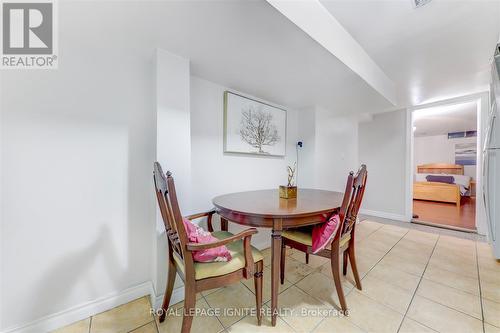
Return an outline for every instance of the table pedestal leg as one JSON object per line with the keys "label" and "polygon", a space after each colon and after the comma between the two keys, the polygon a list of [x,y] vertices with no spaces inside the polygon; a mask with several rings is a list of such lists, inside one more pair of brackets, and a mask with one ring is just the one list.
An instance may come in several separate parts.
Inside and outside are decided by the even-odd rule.
{"label": "table pedestal leg", "polygon": [[278,300],[280,268],[281,246],[282,243],[281,230],[272,230],[272,242],[271,249],[272,253],[271,274],[271,302],[272,326],[276,326]]}

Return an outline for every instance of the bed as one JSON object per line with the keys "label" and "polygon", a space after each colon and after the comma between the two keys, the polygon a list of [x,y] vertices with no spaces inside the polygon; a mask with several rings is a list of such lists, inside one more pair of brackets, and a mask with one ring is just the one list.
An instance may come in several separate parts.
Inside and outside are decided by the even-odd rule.
{"label": "bed", "polygon": [[[417,172],[413,186],[413,199],[452,203],[454,203],[459,209],[461,201],[461,198],[469,192],[471,178],[464,175],[464,167],[461,165],[438,163],[426,164],[417,166]],[[455,183],[451,184],[429,181],[425,178],[429,175],[440,175],[453,176]]]}

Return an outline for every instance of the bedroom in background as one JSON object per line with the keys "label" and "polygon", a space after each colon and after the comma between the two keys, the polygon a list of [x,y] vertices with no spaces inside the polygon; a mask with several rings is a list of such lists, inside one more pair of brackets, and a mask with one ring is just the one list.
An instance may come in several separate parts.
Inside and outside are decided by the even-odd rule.
{"label": "bedroom in background", "polygon": [[478,100],[470,100],[457,103],[439,105],[420,109],[413,111],[412,123],[413,131],[413,163],[412,168],[413,184],[413,223],[429,224],[446,228],[470,232],[476,232],[476,184],[478,172],[477,166],[478,128]]}

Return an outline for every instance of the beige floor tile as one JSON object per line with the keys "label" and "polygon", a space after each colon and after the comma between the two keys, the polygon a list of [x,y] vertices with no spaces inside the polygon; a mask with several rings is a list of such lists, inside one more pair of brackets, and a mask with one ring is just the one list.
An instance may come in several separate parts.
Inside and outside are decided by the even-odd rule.
{"label": "beige floor tile", "polygon": [[406,316],[428,327],[440,332],[482,332],[482,322],[475,318],[464,314],[460,312],[417,295],[415,295],[408,312]]}
{"label": "beige floor tile", "polygon": [[480,297],[469,293],[434,282],[423,278],[417,290],[417,294],[433,301],[480,319],[482,319]]}
{"label": "beige floor tile", "polygon": [[484,325],[485,333],[500,333],[500,327],[498,327],[485,323]]}
{"label": "beige floor tile", "polygon": [[459,260],[462,261],[466,261],[472,264],[476,262],[476,254],[474,248],[462,248],[455,246],[447,246],[438,244],[434,251],[434,255],[446,258],[450,260],[455,261]]}
{"label": "beige floor tile", "polygon": [[[356,261],[359,273],[361,278],[367,274],[370,269],[371,269],[384,257],[385,253],[377,250],[365,247],[357,246],[356,249]],[[351,266],[349,263],[349,272],[351,272]]]}
{"label": "beige floor tile", "polygon": [[[232,285],[221,288],[216,292],[209,295],[205,298],[209,306],[223,311],[226,309],[234,309],[238,311],[250,311],[256,306],[254,294],[241,283],[237,283]],[[241,313],[236,313],[223,313],[218,318],[226,328],[243,318],[247,314]]]}
{"label": "beige floor tile", "polygon": [[384,224],[368,220],[364,220],[359,222],[356,224],[356,229],[357,231],[362,230],[367,230],[374,231],[384,226]]}
{"label": "beige floor tile", "polygon": [[[332,306],[340,310],[340,304],[335,285],[333,280],[322,274],[318,272],[315,272],[299,282],[296,286],[308,294],[316,298],[321,301],[328,306]],[[342,277],[342,287],[345,295],[354,287],[349,281]]]}
{"label": "beige floor tile", "polygon": [[151,322],[134,330],[130,333],[158,333],[158,332],[155,320]]}
{"label": "beige floor tile", "polygon": [[389,243],[386,241],[379,241],[375,239],[372,239],[370,235],[369,237],[362,241],[358,243],[354,243],[356,244],[356,250],[361,252],[368,253],[371,251],[375,251],[380,252],[382,256],[386,254],[393,245],[393,244]]}
{"label": "beige floor tile", "polygon": [[174,284],[174,289],[184,286],[184,282],[183,281],[177,273],[176,278]]}
{"label": "beige floor tile", "polygon": [[416,242],[420,244],[424,244],[433,248],[435,244],[439,236],[439,235],[421,231],[417,230],[411,230],[404,236],[404,240],[408,240]]}
{"label": "beige floor tile", "polygon": [[445,249],[437,247],[433,252],[433,256],[445,260],[450,261],[456,264],[465,264],[473,266],[476,266],[476,256],[473,250],[464,252],[458,251],[454,251],[449,249]]}
{"label": "beige floor tile", "polygon": [[463,250],[461,249],[469,250],[473,250],[474,253],[475,251],[475,246],[476,246],[474,241],[467,239],[460,238],[452,236],[445,235],[441,235],[439,238],[438,243],[439,246],[443,246],[452,248],[454,250],[458,250],[456,249]]}
{"label": "beige floor tile", "polygon": [[379,263],[367,274],[366,278],[371,277],[381,280],[396,286],[413,293],[416,289],[420,280],[420,277],[400,270],[393,266],[386,265]]}
{"label": "beige floor tile", "polygon": [[442,236],[436,244],[435,249],[440,252],[454,254],[465,257],[470,257],[475,258],[477,253],[476,252],[476,243],[467,240],[468,243],[462,244],[460,242],[461,240],[457,238],[459,241],[458,243],[447,241],[443,242]]}
{"label": "beige floor tile", "polygon": [[216,288],[208,290],[207,290],[200,293],[196,293],[198,294],[196,295],[197,299],[198,299],[203,296],[205,297],[219,290],[221,288]]}
{"label": "beige floor tile", "polygon": [[500,274],[497,272],[493,270],[487,269],[483,267],[479,267],[479,275],[481,282],[482,283],[487,282],[495,284],[500,285]]}
{"label": "beige floor tile", "polygon": [[296,252],[299,251],[295,249],[288,246],[286,246],[286,255],[288,256],[292,256]]}
{"label": "beige floor tile", "polygon": [[392,225],[384,225],[381,229],[377,230],[380,232],[396,236],[400,237],[400,238],[404,236],[410,230],[407,228],[403,228],[398,226]]}
{"label": "beige floor tile", "polygon": [[500,260],[496,260],[494,257],[480,257],[478,258],[479,264],[479,266],[487,269],[495,271],[500,274]]}
{"label": "beige floor tile", "polygon": [[430,255],[433,251],[434,247],[433,244],[428,244],[430,243],[416,241],[411,239],[407,239],[406,237],[403,237],[395,246],[394,248],[400,248],[405,250],[409,252],[417,252],[425,254],[425,255],[430,257]]}
{"label": "beige floor tile", "polygon": [[[286,290],[280,295],[278,303],[281,311],[281,318],[291,327],[298,332],[309,332],[318,325],[320,321],[325,317],[323,312],[318,313],[318,311],[329,311],[328,309],[322,302],[307,294],[295,286],[292,286]],[[330,306],[331,311],[335,309]],[[305,316],[305,311],[308,311]]]}
{"label": "beige floor tile", "polygon": [[99,314],[92,317],[91,326],[91,333],[109,332],[113,332],[117,333],[122,332],[128,332],[141,326],[153,320],[153,318],[150,312],[151,306],[148,297],[145,296],[136,300]]}
{"label": "beige floor tile", "polygon": [[263,253],[264,259],[264,266],[270,266],[271,262],[271,248],[267,248],[261,251],[262,255]]}
{"label": "beige floor tile", "polygon": [[[191,330],[191,333],[215,333],[223,331],[223,327],[217,318],[209,311],[212,311],[206,301],[203,298],[196,301],[196,314],[193,319]],[[165,333],[180,332],[181,330],[183,318],[183,301],[170,308],[163,323],[158,323],[159,331],[161,333]]]}
{"label": "beige floor tile", "polygon": [[257,318],[254,316],[248,316],[229,327],[227,330],[228,333],[246,333],[250,332],[255,333],[273,333],[282,332],[284,333],[289,332],[293,332],[293,329],[280,318],[278,316],[277,321],[275,328],[271,324],[271,319],[268,315],[263,317],[261,326],[258,326],[257,322]]}
{"label": "beige floor tile", "polygon": [[407,317],[405,317],[398,333],[428,333],[437,332]]}
{"label": "beige floor tile", "polygon": [[483,242],[478,241],[476,244],[477,253],[480,258],[488,258],[492,259],[494,258],[492,246],[489,243]]}
{"label": "beige floor tile", "polygon": [[333,332],[346,333],[362,333],[366,332],[354,324],[345,317],[335,316],[337,317],[329,317],[324,319],[312,332],[315,333],[329,333]]}
{"label": "beige floor tile", "polygon": [[375,231],[373,230],[358,230],[358,229],[356,230],[355,243],[358,244],[366,239]]}
{"label": "beige floor tile", "polygon": [[438,268],[434,266],[428,266],[424,273],[424,277],[425,279],[440,283],[457,289],[477,295],[479,295],[479,282],[477,279],[471,278],[449,271]]}
{"label": "beige floor tile", "polygon": [[389,253],[388,255],[383,258],[379,263],[383,265],[395,267],[400,270],[417,276],[421,276],[426,266],[424,263],[414,262],[406,260],[395,255]]}
{"label": "beige floor tile", "polygon": [[[263,273],[263,303],[265,303],[271,299],[271,272],[270,268],[266,267],[265,266]],[[254,278],[246,280],[242,280],[242,283],[248,288],[255,294],[254,285]],[[279,293],[281,293],[292,285],[286,278],[283,285],[279,284]]]}
{"label": "beige floor tile", "polygon": [[413,292],[403,289],[392,284],[388,281],[381,280],[368,276],[362,280],[362,293],[380,303],[404,315],[411,301],[413,294]]}
{"label": "beige floor tile", "polygon": [[[316,268],[330,262],[330,259],[310,254],[309,259],[309,263],[308,265],[312,268]],[[296,251],[290,256],[300,262],[305,264],[305,253],[300,251]]]}
{"label": "beige floor tile", "polygon": [[384,226],[383,225],[383,224],[376,222],[375,222],[368,220],[365,220],[357,222],[356,227],[356,231],[357,235],[359,231],[360,235],[362,233],[365,235],[369,234],[374,232]]}
{"label": "beige floor tile", "polygon": [[[366,258],[362,260],[359,257],[356,261],[358,266],[358,272],[361,280],[363,278],[373,265]],[[342,275],[342,259],[340,259],[340,268],[339,266],[342,281],[346,280],[345,281],[353,286],[355,283],[354,276],[352,273],[352,269],[350,263],[347,267],[347,276]],[[333,280],[332,265],[328,263],[316,269],[316,271],[324,275],[328,278]]]}
{"label": "beige floor tile", "polygon": [[367,296],[361,293],[356,289],[349,293],[347,298],[347,302],[349,310],[349,320],[351,321],[357,326],[366,331],[373,332],[397,332],[398,329],[403,318],[403,315],[373,300]]}
{"label": "beige floor tile", "polygon": [[389,251],[400,239],[401,237],[386,233],[381,232],[380,229],[375,232],[362,241],[359,245],[367,250],[376,250],[385,253]]}
{"label": "beige floor tile", "polygon": [[292,283],[295,283],[313,272],[313,268],[309,266],[298,261],[290,256],[286,257],[285,270],[285,278]]}
{"label": "beige floor tile", "polygon": [[490,300],[493,301],[500,303],[500,284],[487,281],[482,281],[481,283],[481,287],[482,297]]}
{"label": "beige floor tile", "polygon": [[389,251],[388,256],[396,256],[407,261],[412,262],[420,263],[421,264],[426,265],[430,258],[430,253],[409,250],[405,248],[401,247],[397,247],[397,245]]}
{"label": "beige floor tile", "polygon": [[87,333],[89,332],[90,322],[90,318],[86,318],[86,319],[79,321],[61,328],[54,331],[51,333]]}
{"label": "beige floor tile", "polygon": [[496,326],[500,328],[500,303],[499,303],[485,299],[483,299],[483,305],[484,321],[492,325]]}
{"label": "beige floor tile", "polygon": [[442,257],[438,257],[433,255],[429,262],[429,266],[430,266],[446,270],[462,275],[466,277],[473,278],[477,279],[478,277],[477,269],[476,265],[466,262],[454,261],[447,258]]}

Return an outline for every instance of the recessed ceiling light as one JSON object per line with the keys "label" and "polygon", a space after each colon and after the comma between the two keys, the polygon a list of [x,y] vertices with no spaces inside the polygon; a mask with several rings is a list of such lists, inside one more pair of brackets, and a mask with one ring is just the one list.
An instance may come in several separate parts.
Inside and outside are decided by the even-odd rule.
{"label": "recessed ceiling light", "polygon": [[412,1],[414,8],[418,8],[423,6],[431,2],[433,0],[412,0]]}

